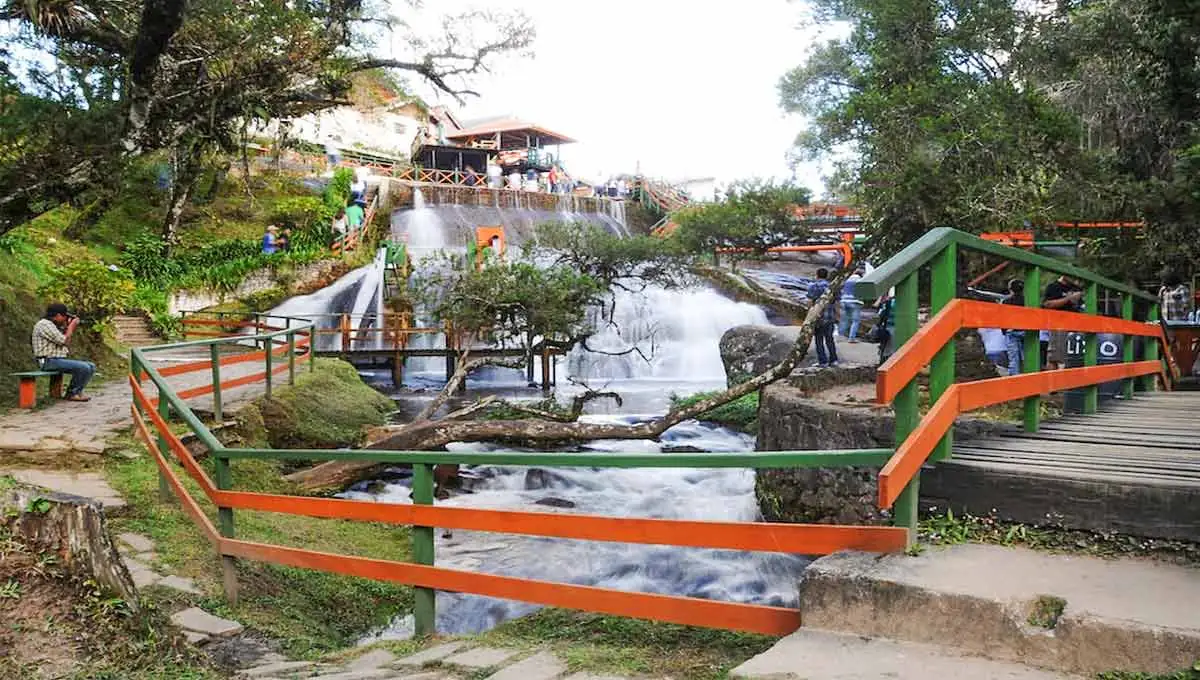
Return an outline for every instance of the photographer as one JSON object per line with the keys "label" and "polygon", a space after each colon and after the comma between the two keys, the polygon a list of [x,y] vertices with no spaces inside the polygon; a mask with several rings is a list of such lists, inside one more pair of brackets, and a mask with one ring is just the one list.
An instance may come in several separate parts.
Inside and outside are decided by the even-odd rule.
{"label": "photographer", "polygon": [[71,401],[86,402],[91,399],[83,395],[82,391],[95,373],[95,366],[92,362],[67,358],[68,354],[68,344],[79,323],[79,318],[69,313],[67,307],[59,302],[48,305],[45,317],[34,325],[32,333],[33,354],[41,370],[71,374],[71,381],[64,399]]}

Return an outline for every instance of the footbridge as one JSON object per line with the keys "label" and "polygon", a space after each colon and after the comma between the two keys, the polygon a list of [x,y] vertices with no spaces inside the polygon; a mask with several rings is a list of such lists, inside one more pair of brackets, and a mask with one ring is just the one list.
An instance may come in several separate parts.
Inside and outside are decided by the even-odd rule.
{"label": "footbridge", "polygon": [[[435,591],[443,590],[673,623],[783,635],[801,626],[803,613],[791,607],[621,590],[437,566],[433,527],[593,541],[816,555],[848,550],[891,553],[904,551],[915,539],[922,478],[954,465],[973,465],[989,455],[978,451],[1025,452],[1020,463],[991,460],[988,464],[1055,467],[1055,474],[1082,481],[1095,476],[1137,476],[1114,468],[1116,436],[1131,439],[1120,446],[1142,449],[1115,466],[1145,470],[1155,483],[1193,485],[1200,455],[1175,444],[1193,435],[1183,414],[1200,404],[1191,395],[1158,393],[1172,385],[1173,375],[1158,353],[1165,341],[1153,295],[1078,267],[948,229],[933,230],[863,279],[856,289],[866,301],[896,287],[895,337],[900,349],[878,370],[877,399],[895,410],[895,447],[877,449],[712,453],[564,452],[258,449],[223,444],[193,407],[195,398],[211,395],[219,405],[222,393],[256,381],[292,382],[311,366],[320,331],[311,320],[261,317],[242,334],[131,350],[130,358],[131,415],[134,427],[158,466],[162,498],[176,498],[221,561],[226,598],[237,599],[239,562],[251,560],[407,584],[415,588],[414,617],[418,635],[436,632]],[[878,503],[891,517],[890,527],[685,520],[434,506],[435,464],[643,468],[809,468],[868,467],[878,469]],[[255,492],[235,487],[232,470],[248,460],[366,461],[413,468],[413,505]],[[391,561],[325,552],[319,546],[279,545],[238,535],[238,515],[247,511],[283,513],[325,520],[371,521],[395,525],[412,544],[411,561]],[[954,336],[959,330],[983,326],[1027,330],[1025,374],[970,382],[956,382]],[[1026,270],[1028,307],[1004,306],[956,298],[960,256],[968,250],[1014,261]],[[954,422],[961,413],[1013,400],[1024,404],[1023,428],[988,446],[955,447]],[[1083,332],[1089,340],[1082,367],[1041,371],[1036,330]],[[1085,312],[1073,313],[1040,309],[1037,293],[1045,276],[1072,275],[1086,284]],[[1082,389],[1085,414],[1060,424],[1042,423],[1040,403],[1045,393]],[[1105,441],[1064,454],[1061,428],[1103,427]],[[1099,333],[1121,334],[1128,341],[1118,363],[1100,365],[1094,340]],[[155,368],[154,354],[187,349],[209,357],[169,368]],[[235,362],[257,362],[264,371],[232,380],[222,379],[220,367]],[[211,384],[181,390],[172,379],[190,371],[212,376]],[[1121,393],[1103,413],[1098,385],[1121,380]],[[1120,505],[1098,486],[1094,498],[1120,524]],[[1120,301],[1118,316],[1101,315],[1098,302],[1101,291]],[[917,308],[928,299],[931,318],[920,326]],[[1154,436],[1141,436],[1152,422],[1165,427]],[[195,440],[188,446],[181,439],[187,432]]]}

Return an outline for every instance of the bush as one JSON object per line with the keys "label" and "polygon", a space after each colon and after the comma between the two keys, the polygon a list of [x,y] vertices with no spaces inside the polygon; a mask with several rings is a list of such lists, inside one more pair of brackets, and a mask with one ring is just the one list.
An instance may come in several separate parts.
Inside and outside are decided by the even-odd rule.
{"label": "bush", "polygon": [[62,302],[73,308],[80,317],[93,321],[101,322],[128,308],[134,296],[136,286],[126,270],[112,271],[101,263],[93,261],[76,261],[67,264],[54,272],[48,282],[38,291],[45,300]]}
{"label": "bush", "polygon": [[277,204],[273,221],[283,223],[293,228],[292,239],[292,249],[326,246],[330,233],[330,223],[337,209],[315,197],[296,197],[282,200]]}
{"label": "bush", "polygon": [[120,258],[120,265],[131,272],[136,279],[146,282],[164,283],[177,276],[181,270],[181,264],[176,260],[163,256],[163,242],[158,236],[144,232],[126,244]]}
{"label": "bush", "polygon": [[[711,410],[700,415],[697,419],[702,421],[711,422],[719,425],[751,434],[756,434],[759,426],[758,420],[759,392],[755,391]],[[718,392],[704,392],[685,397],[672,396],[672,406],[676,408],[690,405],[707,398],[714,396]]]}
{"label": "bush", "polygon": [[324,203],[331,211],[331,215],[336,213],[338,209],[346,207],[350,194],[350,189],[354,179],[354,172],[348,168],[337,168],[334,173],[332,178],[324,193]]}

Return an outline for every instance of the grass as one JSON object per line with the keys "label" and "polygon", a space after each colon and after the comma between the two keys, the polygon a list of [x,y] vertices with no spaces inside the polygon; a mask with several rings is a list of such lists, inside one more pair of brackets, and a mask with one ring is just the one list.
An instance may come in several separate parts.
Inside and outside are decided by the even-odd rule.
{"label": "grass", "polygon": [[[759,401],[759,392],[755,391],[704,413],[697,419],[709,422],[750,434],[757,434],[759,425],[758,419]],[[718,391],[697,393],[686,397],[672,396],[672,408],[685,407],[720,393]]]}
{"label": "grass", "polygon": [[1040,595],[1034,602],[1026,622],[1031,626],[1051,630],[1055,628],[1063,613],[1067,604],[1066,600],[1060,597],[1049,595]]}
{"label": "grass", "polygon": [[[160,564],[171,573],[195,579],[207,596],[198,598],[155,591],[162,604],[197,604],[218,615],[231,617],[269,636],[282,640],[286,653],[305,658],[355,643],[362,635],[385,626],[395,617],[411,610],[412,590],[406,586],[314,571],[243,561],[239,564],[240,600],[237,606],[228,605],[221,594],[220,562],[176,501],[163,502],[158,499],[157,468],[140,443],[127,436],[115,443],[116,455],[106,458],[105,473],[111,485],[128,501],[128,508],[110,521],[113,532],[131,531],[147,535],[155,542]],[[409,561],[411,540],[409,528],[377,523],[319,519],[275,513],[240,511],[236,514],[236,536],[252,541],[395,561]],[[352,385],[344,382],[344,363],[321,360],[314,375],[302,374],[295,388],[278,388],[274,401],[309,404],[302,417],[313,419],[363,417],[361,400],[347,411],[337,410],[357,399],[344,393],[370,389],[356,379]],[[293,495],[297,490],[282,478],[285,471],[277,461],[241,460],[232,463],[234,489]],[[215,525],[216,511],[192,480],[184,478],[185,485]],[[336,426],[325,423],[313,426],[322,434],[356,431],[343,422]],[[246,430],[250,447],[266,443],[253,438],[264,434],[253,427]],[[213,477],[212,460],[202,462]]]}
{"label": "grass", "polygon": [[481,643],[523,648],[547,648],[557,653],[566,663],[571,672],[610,673],[624,675],[645,675],[703,680],[725,678],[731,669],[772,646],[778,640],[766,636],[683,626],[556,609],[545,609],[531,615],[505,623],[477,638]]}
{"label": "grass", "polygon": [[980,516],[967,513],[957,514],[948,510],[939,513],[935,507],[932,513],[919,520],[918,537],[922,543],[933,545],[951,545],[967,543],[980,543],[1024,547],[1051,552],[1083,554],[1107,558],[1126,556],[1144,556],[1182,564],[1200,565],[1200,544],[1177,540],[1146,538],[1111,532],[1093,532],[1063,528],[1052,524],[1052,518],[1048,517],[1046,526],[1035,526],[1001,520],[992,515]]}

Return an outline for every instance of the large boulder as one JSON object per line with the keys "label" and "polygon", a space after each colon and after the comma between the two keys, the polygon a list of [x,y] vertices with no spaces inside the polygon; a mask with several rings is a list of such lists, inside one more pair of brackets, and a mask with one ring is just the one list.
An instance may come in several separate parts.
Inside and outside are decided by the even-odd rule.
{"label": "large boulder", "polygon": [[776,326],[742,325],[726,331],[720,340],[719,347],[727,378],[727,383],[731,386],[739,384],[766,370],[785,359],[793,347],[799,334],[800,326]]}

